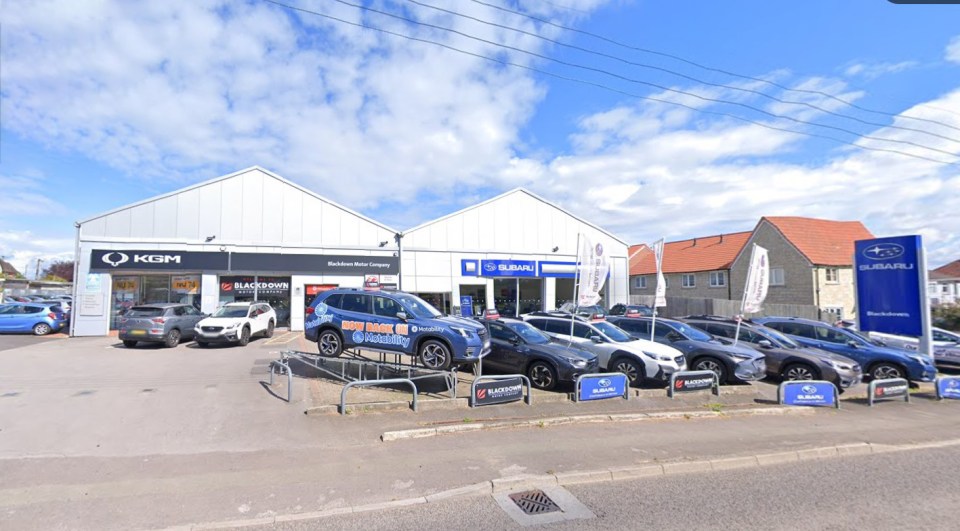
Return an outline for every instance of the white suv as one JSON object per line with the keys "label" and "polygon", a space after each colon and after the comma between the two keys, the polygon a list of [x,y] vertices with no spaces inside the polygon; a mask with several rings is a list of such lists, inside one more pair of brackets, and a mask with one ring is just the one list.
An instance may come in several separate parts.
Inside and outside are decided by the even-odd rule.
{"label": "white suv", "polygon": [[198,346],[205,347],[211,343],[237,343],[242,346],[248,344],[252,336],[260,334],[266,337],[272,337],[275,328],[277,319],[275,311],[268,303],[252,302],[237,302],[223,305],[212,315],[198,322],[195,328],[195,339]]}
{"label": "white suv", "polygon": [[557,314],[541,314],[524,315],[524,320],[533,326],[560,340],[572,340],[578,347],[589,351],[597,355],[600,367],[607,371],[620,372],[626,374],[631,385],[641,384],[644,380],[667,381],[674,372],[686,370],[686,361],[681,351],[672,347],[641,339],[634,339],[628,334],[616,326],[606,321],[588,321],[578,316],[573,319],[573,335],[571,339],[571,317]]}

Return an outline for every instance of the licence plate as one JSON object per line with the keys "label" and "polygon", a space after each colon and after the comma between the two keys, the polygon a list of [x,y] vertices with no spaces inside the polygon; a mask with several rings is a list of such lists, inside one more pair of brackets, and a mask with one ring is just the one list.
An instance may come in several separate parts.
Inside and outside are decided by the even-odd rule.
{"label": "licence plate", "polygon": [[128,333],[131,335],[146,335],[146,331],[144,330],[132,330]]}

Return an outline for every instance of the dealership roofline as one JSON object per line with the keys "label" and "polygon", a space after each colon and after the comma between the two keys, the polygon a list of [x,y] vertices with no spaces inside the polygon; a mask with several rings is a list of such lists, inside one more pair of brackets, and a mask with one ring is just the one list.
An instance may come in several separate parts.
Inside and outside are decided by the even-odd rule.
{"label": "dealership roofline", "polygon": [[158,195],[105,212],[98,214],[75,223],[80,225],[129,209],[211,184],[232,178],[254,170],[261,172],[333,206],[393,233],[397,234],[399,231],[316,193],[258,165],[254,165],[244,169],[166,193]]}
{"label": "dealership roofline", "polygon": [[627,242],[606,230],[575,215],[538,195],[522,187],[517,187],[487,200],[423,223],[412,228],[406,230],[401,233],[405,236],[413,232],[442,221],[493,202],[518,192],[526,194],[544,203],[565,213],[578,221],[599,231],[620,243],[629,246]]}

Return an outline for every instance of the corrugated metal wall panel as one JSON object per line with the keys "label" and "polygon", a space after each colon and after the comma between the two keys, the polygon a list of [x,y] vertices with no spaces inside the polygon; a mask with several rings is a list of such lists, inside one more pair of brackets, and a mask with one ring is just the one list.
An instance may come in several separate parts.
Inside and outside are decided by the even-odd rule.
{"label": "corrugated metal wall panel", "polygon": [[264,222],[264,204],[263,197],[264,191],[263,174],[259,172],[248,172],[240,177],[242,184],[242,208],[241,225],[242,229],[241,238],[246,242],[260,242],[264,240],[263,234]]}
{"label": "corrugated metal wall panel", "polygon": [[[197,239],[200,237],[199,231],[200,207],[200,189],[192,189],[176,195],[178,206],[176,235],[178,238]],[[216,232],[205,235],[208,236]]]}
{"label": "corrugated metal wall panel", "polygon": [[157,200],[154,204],[154,223],[153,238],[176,238],[178,211],[178,202],[176,196],[169,196]]}

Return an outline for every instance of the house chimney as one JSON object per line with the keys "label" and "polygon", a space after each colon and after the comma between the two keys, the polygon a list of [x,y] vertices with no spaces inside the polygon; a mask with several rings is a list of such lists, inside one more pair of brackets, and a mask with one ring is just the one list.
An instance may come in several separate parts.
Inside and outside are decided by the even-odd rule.
{"label": "house chimney", "polygon": [[720,236],[719,243],[722,244],[723,242],[723,236],[725,235],[721,234]]}
{"label": "house chimney", "polygon": [[695,247],[697,242],[697,240],[695,237],[693,240],[692,247]]}

